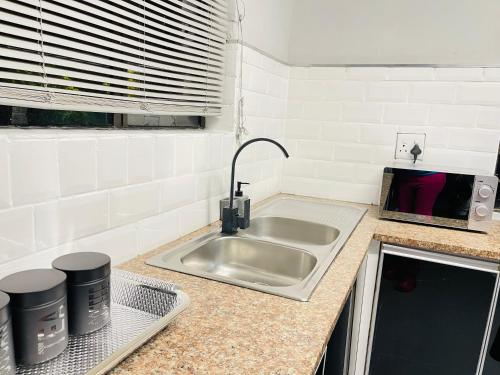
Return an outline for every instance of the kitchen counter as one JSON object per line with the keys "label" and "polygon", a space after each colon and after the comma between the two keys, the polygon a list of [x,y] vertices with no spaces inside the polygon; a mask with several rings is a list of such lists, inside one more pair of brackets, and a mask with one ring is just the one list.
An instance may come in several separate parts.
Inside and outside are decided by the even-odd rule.
{"label": "kitchen counter", "polygon": [[488,234],[420,225],[383,220],[379,220],[374,233],[374,239],[387,243],[421,249],[426,249],[459,256],[480,258],[496,262],[500,262],[500,221],[494,221]]}
{"label": "kitchen counter", "polygon": [[[144,263],[147,258],[165,251],[211,230],[215,226],[209,226],[121,265],[121,269],[174,282],[180,285],[191,298],[191,306],[177,320],[120,364],[111,374],[313,374],[353,284],[370,242],[374,238],[378,240],[403,246],[423,248],[466,256],[476,256],[496,261],[500,261],[500,222],[496,224],[492,234],[487,235],[377,220],[377,207],[370,206],[366,214],[318,285],[309,302],[300,302],[226,284],[149,266]],[[360,204],[340,203],[356,207],[368,207]],[[318,202],[322,199],[304,198]]]}

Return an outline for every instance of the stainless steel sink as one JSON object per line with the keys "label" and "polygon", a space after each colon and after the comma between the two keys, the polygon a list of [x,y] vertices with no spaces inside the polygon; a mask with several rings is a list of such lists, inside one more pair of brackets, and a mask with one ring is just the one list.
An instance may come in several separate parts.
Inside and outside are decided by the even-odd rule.
{"label": "stainless steel sink", "polygon": [[314,268],[317,262],[316,257],[304,251],[268,242],[236,237],[221,237],[210,240],[181,258],[181,263],[187,267],[199,271],[214,274],[232,279],[240,280],[262,285],[279,287],[296,285],[306,278]]}
{"label": "stainless steel sink", "polygon": [[314,203],[296,198],[280,198],[255,211],[249,228],[232,235],[226,235],[217,230],[196,238],[186,243],[147,260],[147,264],[256,290],[302,301],[307,301],[324,274],[339,252],[366,211],[361,209],[341,205]]}
{"label": "stainless steel sink", "polygon": [[306,221],[283,217],[269,216],[263,216],[252,219],[250,223],[250,227],[242,231],[244,234],[272,240],[273,239],[302,244],[321,245],[328,245],[333,243],[340,235],[340,231],[336,228],[322,224]]}

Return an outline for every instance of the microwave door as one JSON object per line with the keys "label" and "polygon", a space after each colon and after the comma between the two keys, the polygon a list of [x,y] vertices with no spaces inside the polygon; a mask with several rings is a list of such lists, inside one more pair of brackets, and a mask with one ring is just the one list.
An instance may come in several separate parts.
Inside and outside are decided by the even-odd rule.
{"label": "microwave door", "polygon": [[474,184],[474,176],[422,170],[412,170],[392,168],[387,168],[384,172],[381,201],[381,216],[392,219],[425,223],[439,225],[467,228],[467,221],[469,213],[470,201]]}

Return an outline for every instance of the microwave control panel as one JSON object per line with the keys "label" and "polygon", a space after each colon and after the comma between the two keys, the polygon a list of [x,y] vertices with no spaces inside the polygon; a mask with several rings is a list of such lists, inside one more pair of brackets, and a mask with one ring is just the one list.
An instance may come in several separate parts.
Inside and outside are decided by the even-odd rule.
{"label": "microwave control panel", "polygon": [[480,231],[487,231],[490,220],[491,222],[498,186],[498,178],[495,176],[481,176],[477,175],[475,178],[469,214],[469,227],[468,229]]}

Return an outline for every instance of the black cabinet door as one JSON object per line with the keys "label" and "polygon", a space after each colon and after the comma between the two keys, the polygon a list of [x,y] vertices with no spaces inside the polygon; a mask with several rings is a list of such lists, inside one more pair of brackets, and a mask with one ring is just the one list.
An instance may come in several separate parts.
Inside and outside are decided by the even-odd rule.
{"label": "black cabinet door", "polygon": [[402,254],[383,254],[382,266],[379,270],[379,285],[369,370],[369,375],[475,375],[479,362],[496,282],[496,273],[480,270],[463,268],[459,266],[412,258]]}
{"label": "black cabinet door", "polygon": [[351,324],[353,301],[353,294],[352,291],[343,309],[328,343],[326,352],[318,369],[315,375],[342,375],[347,374],[349,360],[351,329]]}
{"label": "black cabinet door", "polygon": [[482,375],[500,375],[500,301],[497,301],[495,318],[492,325],[490,340],[487,351],[485,357],[484,369]]}

